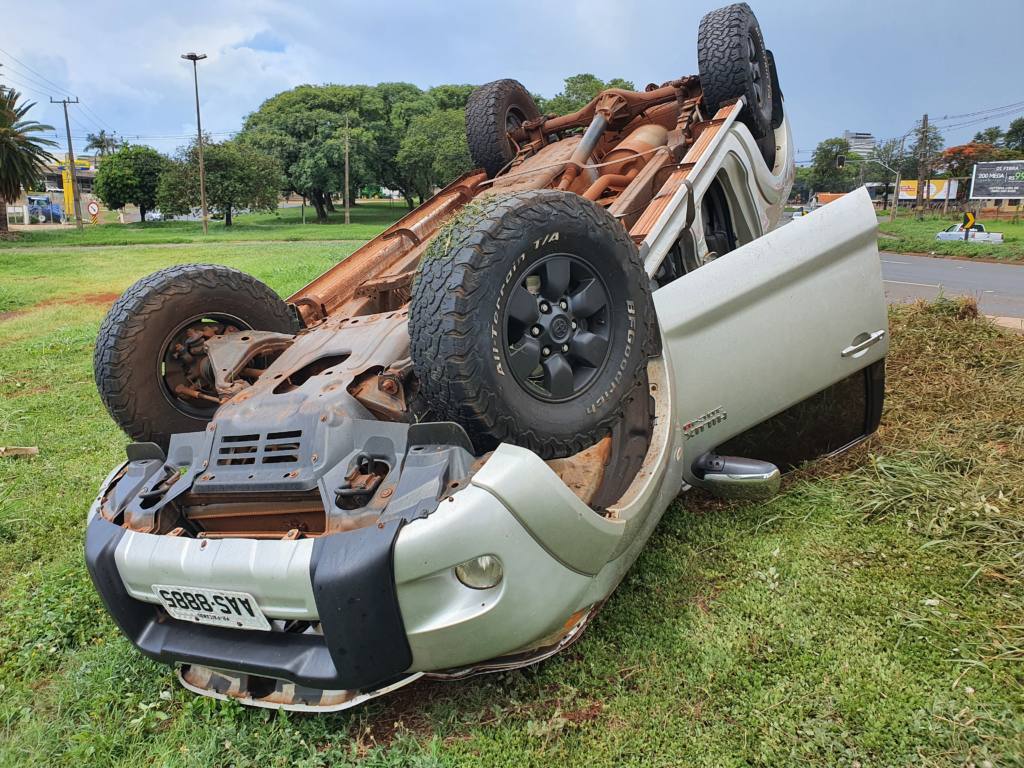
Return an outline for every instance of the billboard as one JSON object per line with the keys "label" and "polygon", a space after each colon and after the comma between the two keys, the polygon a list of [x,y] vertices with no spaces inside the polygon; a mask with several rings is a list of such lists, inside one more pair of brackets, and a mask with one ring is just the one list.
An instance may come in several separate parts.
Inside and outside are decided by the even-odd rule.
{"label": "billboard", "polygon": [[975,164],[972,175],[970,199],[993,199],[1024,198],[1024,160],[985,162]]}
{"label": "billboard", "polygon": [[[927,183],[924,193],[924,201],[942,201],[946,199],[955,200],[958,192],[958,179],[931,179]],[[899,201],[915,201],[917,197],[917,180],[900,180]]]}

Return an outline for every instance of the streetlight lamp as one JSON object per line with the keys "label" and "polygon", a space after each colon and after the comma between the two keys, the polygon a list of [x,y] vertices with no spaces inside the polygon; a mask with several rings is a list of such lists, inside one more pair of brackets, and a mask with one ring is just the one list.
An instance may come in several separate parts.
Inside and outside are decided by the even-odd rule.
{"label": "streetlight lamp", "polygon": [[180,55],[182,59],[190,60],[193,64],[194,70],[195,94],[197,123],[198,151],[200,175],[200,187],[203,229],[204,235],[208,234],[208,214],[205,185],[205,171],[203,153],[203,138],[201,126],[200,107],[198,85],[197,62],[206,59],[208,55],[192,52]]}

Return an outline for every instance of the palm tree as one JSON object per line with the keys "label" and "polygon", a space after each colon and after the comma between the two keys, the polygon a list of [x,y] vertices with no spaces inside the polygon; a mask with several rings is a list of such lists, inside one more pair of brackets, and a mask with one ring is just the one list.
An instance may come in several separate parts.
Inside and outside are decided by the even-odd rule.
{"label": "palm tree", "polygon": [[7,206],[17,200],[23,188],[29,189],[40,184],[47,162],[54,160],[45,147],[56,146],[56,142],[34,134],[54,131],[53,127],[25,119],[25,115],[36,104],[32,102],[18,104],[21,95],[13,89],[0,87],[0,237],[8,234]]}
{"label": "palm tree", "polygon": [[99,157],[103,157],[116,151],[122,142],[115,135],[109,134],[101,128],[98,133],[89,133],[86,135],[87,143],[85,147],[85,151],[94,150]]}

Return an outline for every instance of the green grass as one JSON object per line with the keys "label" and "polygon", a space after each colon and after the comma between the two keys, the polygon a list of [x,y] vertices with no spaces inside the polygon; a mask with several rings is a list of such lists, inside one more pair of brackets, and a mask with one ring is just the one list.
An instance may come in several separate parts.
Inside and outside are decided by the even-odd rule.
{"label": "green grass", "polygon": [[19,311],[0,321],[0,445],[39,445],[34,459],[0,459],[0,766],[578,766],[1011,766],[1024,764],[1024,442],[1024,337],[1005,334],[947,304],[893,310],[888,403],[880,435],[843,457],[807,468],[785,482],[783,493],[767,504],[726,504],[692,492],[672,506],[638,562],[577,645],[537,668],[453,683],[420,683],[345,714],[305,716],[247,709],[194,696],[177,685],[169,669],[142,658],[116,631],[91,587],[81,553],[85,510],[107,471],[122,458],[124,439],[106,416],[92,382],[90,350],[106,304],[95,294],[116,291],[155,267],[180,261],[217,261],[248,270],[287,295],[344,253],[332,244],[286,243],[249,248],[227,244],[170,248],[92,249],[0,255],[0,280]]}
{"label": "green grass", "polygon": [[365,240],[372,237],[406,213],[407,209],[402,202],[365,202],[353,207],[350,214],[351,224],[344,225],[342,210],[330,214],[328,222],[321,224],[316,222],[314,209],[306,207],[307,224],[302,225],[300,208],[283,208],[272,214],[249,214],[235,217],[233,227],[225,227],[222,221],[210,221],[208,235],[203,236],[201,222],[174,221],[139,223],[123,225],[112,223],[93,226],[89,225],[80,233],[73,226],[55,230],[19,230],[16,239],[7,241],[0,240],[0,248],[51,247],[61,245],[79,245],[102,246],[145,244],[176,244],[213,241],[292,240]]}
{"label": "green grass", "polygon": [[890,222],[887,211],[879,216],[879,247],[888,251],[992,259],[1010,261],[1024,261],[1024,222],[1014,224],[1009,221],[982,221],[987,230],[1004,233],[1004,243],[994,244],[955,241],[939,241],[935,239],[936,234],[950,225],[960,221],[961,215],[945,218],[930,216],[921,221],[916,220],[912,212],[901,211],[895,222]]}

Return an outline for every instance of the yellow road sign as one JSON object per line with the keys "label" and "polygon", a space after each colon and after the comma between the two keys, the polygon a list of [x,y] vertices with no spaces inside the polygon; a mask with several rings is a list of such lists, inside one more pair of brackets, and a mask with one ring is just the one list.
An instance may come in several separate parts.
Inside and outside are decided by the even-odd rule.
{"label": "yellow road sign", "polygon": [[967,230],[971,229],[974,226],[976,219],[975,215],[971,212],[965,212],[963,220],[963,228]]}

